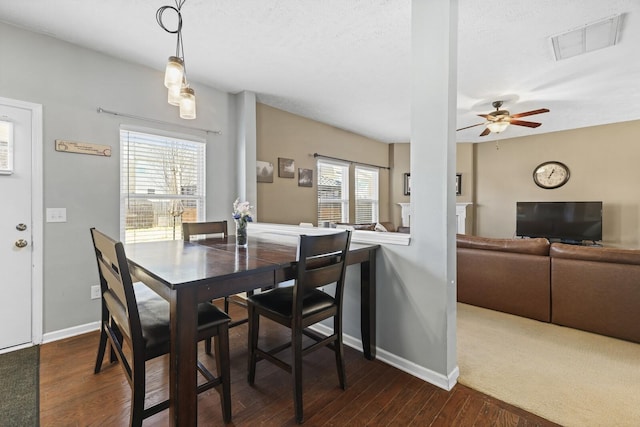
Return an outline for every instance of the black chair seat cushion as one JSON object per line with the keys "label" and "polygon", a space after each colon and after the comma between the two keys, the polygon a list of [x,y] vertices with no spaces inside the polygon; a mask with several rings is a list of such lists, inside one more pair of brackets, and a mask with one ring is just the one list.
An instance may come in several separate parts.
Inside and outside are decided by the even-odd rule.
{"label": "black chair seat cushion", "polygon": [[[293,286],[276,288],[269,291],[251,296],[247,299],[257,307],[280,316],[289,318],[292,316],[293,302]],[[309,292],[304,297],[302,314],[303,318],[316,312],[327,309],[335,305],[335,299],[326,293],[316,289],[307,291]]]}
{"label": "black chair seat cushion", "polygon": [[[169,303],[141,282],[134,283],[134,289],[139,310],[142,333],[146,349],[148,355],[163,354],[169,352],[170,337],[170,310]],[[225,313],[212,304],[207,302],[198,304],[198,330],[208,329],[230,321],[230,317]]]}

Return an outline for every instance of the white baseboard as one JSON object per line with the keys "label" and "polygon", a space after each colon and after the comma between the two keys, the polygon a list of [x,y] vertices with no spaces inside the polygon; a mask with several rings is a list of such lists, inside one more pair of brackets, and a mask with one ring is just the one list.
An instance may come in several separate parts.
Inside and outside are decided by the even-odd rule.
{"label": "white baseboard", "polygon": [[[449,375],[445,376],[382,349],[376,347],[376,359],[386,363],[407,373],[448,391],[451,390],[456,383],[459,375],[459,370],[457,366]],[[51,342],[98,330],[101,323],[97,321],[61,330],[43,334],[43,343]],[[362,351],[362,341],[350,335],[344,334],[343,339],[344,344],[359,351]],[[317,324],[310,328],[325,334],[330,334],[334,331],[331,328],[321,324]]]}
{"label": "white baseboard", "polygon": [[[456,384],[459,373],[459,369],[457,365],[454,370],[446,376],[423,367],[415,363],[400,357],[385,350],[376,347],[376,359],[386,363],[416,377],[445,390],[450,391]],[[343,334],[343,343],[348,346],[362,352],[362,341],[347,334]],[[310,328],[328,335],[333,333],[333,329],[322,324],[317,324]]]}
{"label": "white baseboard", "polygon": [[11,352],[22,349],[30,347],[31,347],[35,344],[30,342],[31,343],[22,344],[10,347],[5,347],[7,348],[0,349],[0,354],[10,353]]}
{"label": "white baseboard", "polygon": [[45,333],[43,336],[42,344],[47,343],[71,337],[100,329],[100,321],[95,321],[97,322],[93,322],[68,328],[61,330]]}

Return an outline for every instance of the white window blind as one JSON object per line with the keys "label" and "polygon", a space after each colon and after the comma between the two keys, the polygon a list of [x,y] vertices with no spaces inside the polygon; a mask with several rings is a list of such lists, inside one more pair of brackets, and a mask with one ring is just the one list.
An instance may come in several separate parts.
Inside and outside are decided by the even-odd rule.
{"label": "white window blind", "polygon": [[206,146],[204,142],[151,134],[121,129],[120,134],[121,162],[121,173],[120,228],[121,240],[127,243],[147,241],[182,239],[182,222],[204,221],[205,215],[205,164]]}
{"label": "white window blind", "polygon": [[346,163],[331,162],[324,160],[318,160],[317,164],[318,178],[317,190],[318,200],[318,223],[319,227],[324,221],[335,222],[348,222],[349,202],[349,187],[348,183],[349,167]]}
{"label": "white window blind", "polygon": [[379,202],[378,180],[379,172],[377,168],[369,168],[361,166],[355,166],[355,223],[371,223],[378,222]]}

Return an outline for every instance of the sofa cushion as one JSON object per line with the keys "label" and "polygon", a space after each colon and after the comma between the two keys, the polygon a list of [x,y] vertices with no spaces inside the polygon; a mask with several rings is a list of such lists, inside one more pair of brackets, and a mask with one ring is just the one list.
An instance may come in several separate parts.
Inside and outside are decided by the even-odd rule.
{"label": "sofa cushion", "polygon": [[336,223],[337,228],[347,228],[347,227],[354,230],[359,230],[374,231],[376,226],[376,223],[362,223],[358,224],[352,223]]}
{"label": "sofa cushion", "polygon": [[481,250],[469,248],[457,247],[457,300],[460,302],[529,318],[547,322],[551,321],[550,257],[494,250]]}
{"label": "sofa cushion", "polygon": [[544,238],[518,239],[510,239],[490,238],[460,234],[456,234],[457,248],[479,249],[506,252],[535,255],[549,255],[549,250],[550,244],[548,240]]}
{"label": "sofa cushion", "polygon": [[377,222],[375,229],[376,231],[387,232],[394,232],[397,230],[392,222],[379,222],[378,224]]}

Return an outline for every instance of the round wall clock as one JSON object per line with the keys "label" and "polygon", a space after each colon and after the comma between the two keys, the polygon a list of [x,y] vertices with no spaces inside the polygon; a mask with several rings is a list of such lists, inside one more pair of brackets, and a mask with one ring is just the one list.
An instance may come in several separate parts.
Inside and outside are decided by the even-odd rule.
{"label": "round wall clock", "polygon": [[549,161],[541,164],[536,167],[533,172],[533,181],[540,187],[546,189],[552,189],[560,187],[568,182],[570,175],[569,168],[563,163],[556,161]]}

